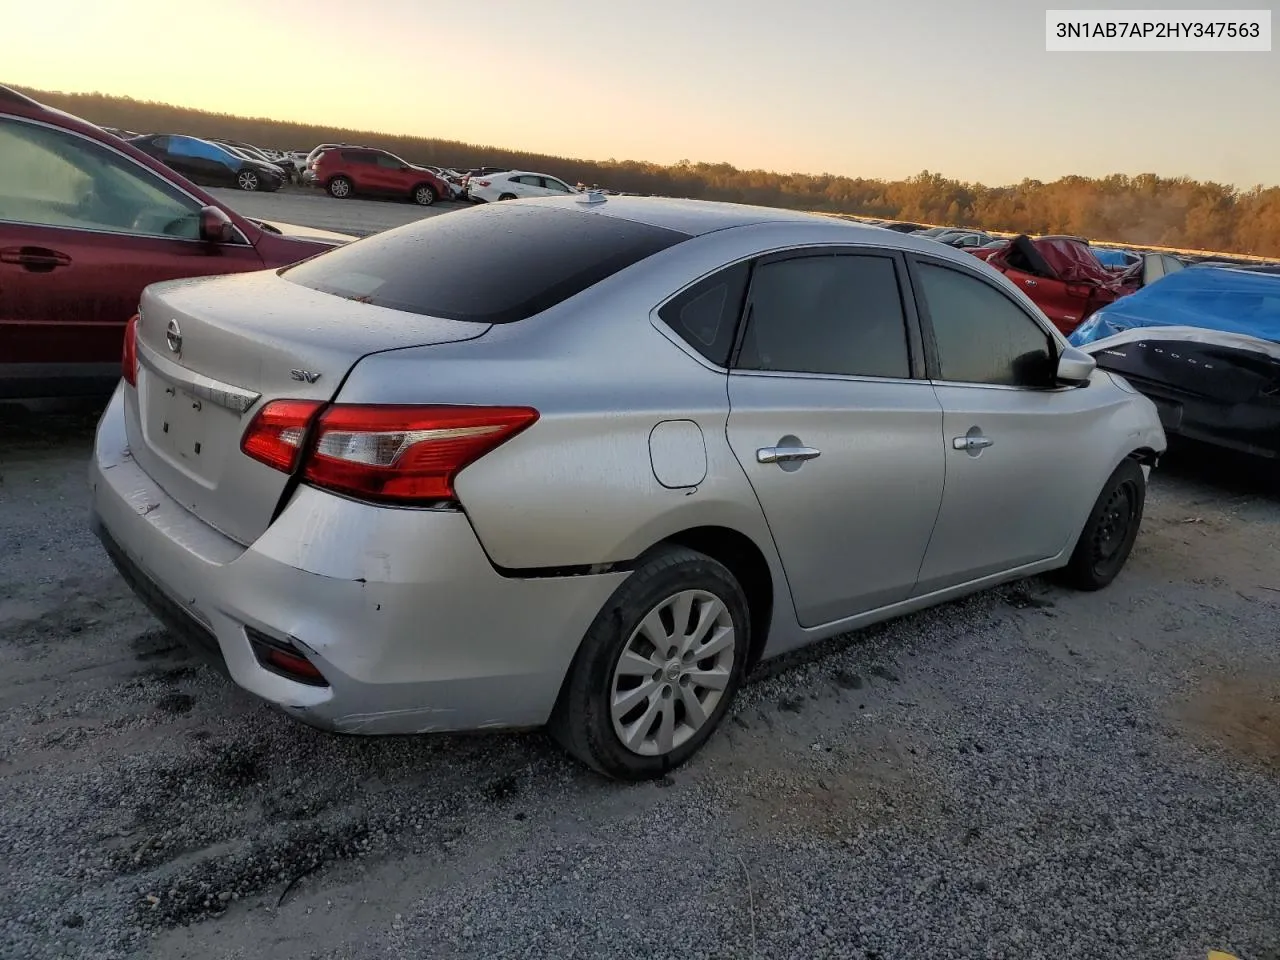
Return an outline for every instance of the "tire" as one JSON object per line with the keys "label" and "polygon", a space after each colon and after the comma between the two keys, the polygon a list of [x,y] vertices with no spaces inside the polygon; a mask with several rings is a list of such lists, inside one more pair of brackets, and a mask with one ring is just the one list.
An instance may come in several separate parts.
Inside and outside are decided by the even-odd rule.
{"label": "tire", "polygon": [[516,199],[516,195],[509,193],[504,193],[499,196],[499,201],[513,200]]}
{"label": "tire", "polygon": [[[742,588],[728,569],[710,557],[682,547],[664,547],[644,556],[630,576],[619,586],[593,621],[571,666],[549,724],[549,732],[569,754],[607,777],[633,781],[655,778],[684,763],[700,749],[720,723],[743,679],[750,643],[749,609]],[[713,617],[701,635],[670,616],[675,609],[694,620]],[[711,648],[700,661],[679,653],[682,641],[700,645],[694,650]],[[630,696],[630,704],[621,704],[615,718],[614,702]],[[699,722],[688,708],[695,704],[704,717]],[[667,650],[660,649],[650,639],[656,632]],[[633,670],[622,674],[624,653]],[[629,731],[634,736],[629,747],[623,737]]]}
{"label": "tire", "polygon": [[331,197],[338,199],[349,199],[353,192],[353,187],[351,182],[348,178],[340,176],[335,176],[326,184],[326,188]]}
{"label": "tire", "polygon": [[1146,479],[1139,464],[1128,457],[1115,470],[1104,485],[1093,507],[1067,566],[1060,571],[1059,579],[1067,585],[1080,590],[1095,591],[1108,586],[1123,568],[1131,552],[1140,528],[1145,503]]}
{"label": "tire", "polygon": [[251,170],[246,169],[240,171],[237,175],[237,187],[242,190],[249,191],[255,191],[259,190],[261,183],[257,173]]}
{"label": "tire", "polygon": [[435,190],[431,185],[423,184],[415,188],[413,194],[413,199],[418,205],[429,206],[433,204],[438,198]]}

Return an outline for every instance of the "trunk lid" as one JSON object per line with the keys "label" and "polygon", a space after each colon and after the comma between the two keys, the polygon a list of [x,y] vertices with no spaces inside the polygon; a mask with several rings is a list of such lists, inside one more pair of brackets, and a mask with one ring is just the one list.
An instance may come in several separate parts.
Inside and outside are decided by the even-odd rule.
{"label": "trunk lid", "polygon": [[289,477],[248,457],[239,450],[242,436],[257,412],[274,399],[331,400],[348,372],[362,357],[382,351],[467,340],[483,335],[491,325],[414,315],[318,292],[267,272],[165,282],[144,290],[137,329],[138,374],[136,391],[128,391],[128,403],[136,407],[137,419],[129,417],[129,444],[135,460],[172,498],[210,525],[243,544],[250,544],[266,530]]}

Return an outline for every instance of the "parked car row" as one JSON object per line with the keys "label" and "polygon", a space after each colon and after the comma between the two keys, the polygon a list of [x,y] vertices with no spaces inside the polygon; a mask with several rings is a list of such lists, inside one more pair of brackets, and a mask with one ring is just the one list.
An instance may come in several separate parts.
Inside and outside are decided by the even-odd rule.
{"label": "parked car row", "polygon": [[581,187],[572,187],[561,179],[548,174],[489,166],[461,170],[411,163],[388,151],[375,147],[347,144],[320,144],[306,159],[302,181],[319,187],[336,199],[364,196],[404,197],[426,207],[440,200],[461,200],[475,202],[489,202],[540,196],[560,196],[580,192]]}

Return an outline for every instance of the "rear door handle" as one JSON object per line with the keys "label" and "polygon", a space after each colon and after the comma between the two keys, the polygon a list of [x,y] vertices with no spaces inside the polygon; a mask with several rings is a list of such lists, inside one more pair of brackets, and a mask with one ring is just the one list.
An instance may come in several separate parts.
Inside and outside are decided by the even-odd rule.
{"label": "rear door handle", "polygon": [[980,450],[993,445],[994,441],[984,436],[962,436],[953,439],[953,448],[957,450],[964,451]]}
{"label": "rear door handle", "polygon": [[32,271],[51,270],[58,267],[70,265],[71,259],[69,255],[61,252],[39,247],[24,246],[7,248],[0,250],[0,262],[16,264]]}
{"label": "rear door handle", "polygon": [[762,464],[804,461],[814,459],[820,456],[820,450],[814,448],[802,446],[787,447],[766,447],[757,449],[757,461]]}

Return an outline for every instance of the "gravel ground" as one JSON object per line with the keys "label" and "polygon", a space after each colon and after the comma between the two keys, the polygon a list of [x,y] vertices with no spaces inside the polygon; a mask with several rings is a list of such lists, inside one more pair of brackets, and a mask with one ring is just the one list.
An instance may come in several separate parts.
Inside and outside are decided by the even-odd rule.
{"label": "gravel ground", "polygon": [[663,783],[626,786],[604,782],[563,759],[541,735],[364,739],[325,735],[282,718],[186,656],[125,591],[86,529],[84,468],[96,410],[28,411],[0,407],[0,957],[284,958],[561,957],[1064,957],[1189,958],[1220,948],[1247,960],[1280,959],[1280,569],[1274,553],[1280,515],[1274,478],[1194,451],[1156,471],[1145,529],[1129,567],[1109,591],[1080,596],[1031,580],[836,642],[756,678],[705,753]]}
{"label": "gravel ground", "polygon": [[[658,784],[608,784],[567,761],[541,734],[369,739],[329,736],[283,718],[188,657],[125,590],[87,529],[85,469],[97,410],[63,403],[34,410],[0,404],[0,959],[19,958],[515,958],[1090,958],[1189,960],[1219,948],[1246,960],[1280,959],[1280,476],[1244,461],[1192,448],[1169,458],[1154,475],[1143,532],[1128,568],[1109,590],[1083,596],[1030,580],[855,635],[762,671],[744,691],[724,727],[696,760]],[[317,194],[226,195],[245,214],[353,233],[371,232],[452,207],[335,200]]]}

